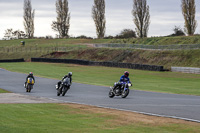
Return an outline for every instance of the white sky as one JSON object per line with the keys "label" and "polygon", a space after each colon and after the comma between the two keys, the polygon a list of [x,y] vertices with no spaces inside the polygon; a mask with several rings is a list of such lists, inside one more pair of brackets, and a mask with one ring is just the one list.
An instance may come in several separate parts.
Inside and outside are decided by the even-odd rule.
{"label": "white sky", "polygon": [[[181,10],[181,0],[147,0],[147,4],[150,6],[150,10],[151,22],[148,36],[163,36],[167,35],[172,34],[174,26],[180,26],[182,29],[184,25],[184,21]],[[133,0],[106,0],[106,35],[114,35],[119,34],[122,30],[126,28],[135,30],[135,26],[133,22],[133,18],[131,12],[132,10]],[[91,14],[92,6],[95,0],[68,0],[69,4],[69,8],[71,15],[69,35],[74,36],[84,35],[94,37],[96,37],[96,32],[94,23]],[[51,24],[53,20],[56,20],[55,4],[56,0],[32,0],[32,8],[35,9],[35,36],[39,37],[40,36],[52,35],[54,38],[57,33],[51,29]],[[0,0],[0,39],[3,38],[6,29],[11,28],[15,30],[19,29],[24,31],[23,22],[23,4],[24,0]],[[198,21],[198,25],[196,33],[200,33],[200,0],[196,0],[196,20]]]}

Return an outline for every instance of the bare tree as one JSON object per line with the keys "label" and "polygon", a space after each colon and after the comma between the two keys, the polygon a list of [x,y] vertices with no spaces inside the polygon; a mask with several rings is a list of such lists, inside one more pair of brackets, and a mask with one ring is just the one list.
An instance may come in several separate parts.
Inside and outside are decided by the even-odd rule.
{"label": "bare tree", "polygon": [[70,15],[68,5],[68,1],[66,0],[57,0],[56,3],[56,9],[57,17],[57,21],[53,21],[51,27],[52,25],[52,29],[55,31],[59,32],[59,35],[61,38],[68,37],[68,33],[70,25]]}
{"label": "bare tree", "polygon": [[13,33],[13,29],[12,28],[10,29],[5,30],[5,32],[4,37],[8,39],[8,40],[12,39]]}
{"label": "bare tree", "polygon": [[146,0],[133,0],[133,7],[132,14],[134,18],[133,20],[136,26],[136,30],[137,34],[140,38],[147,37],[148,32],[150,23],[149,5],[148,7]]}
{"label": "bare tree", "polygon": [[34,36],[34,22],[35,10],[32,10],[31,0],[24,0],[24,17],[23,15],[24,19],[24,26],[26,34],[28,38],[33,38]]}
{"label": "bare tree", "polygon": [[94,4],[92,10],[92,17],[95,23],[96,27],[96,31],[98,38],[103,38],[105,34],[106,25],[105,10],[105,0],[94,0]]}
{"label": "bare tree", "polygon": [[188,35],[193,35],[196,29],[197,25],[197,21],[195,19],[196,9],[195,0],[181,0],[182,2],[182,13],[184,17],[185,21],[184,30]]}

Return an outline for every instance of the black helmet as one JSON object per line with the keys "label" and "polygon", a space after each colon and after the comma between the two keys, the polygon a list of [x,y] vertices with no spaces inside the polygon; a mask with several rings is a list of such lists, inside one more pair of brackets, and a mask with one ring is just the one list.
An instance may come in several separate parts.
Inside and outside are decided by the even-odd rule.
{"label": "black helmet", "polygon": [[33,73],[31,72],[28,74],[33,76]]}
{"label": "black helmet", "polygon": [[127,78],[129,76],[129,72],[127,71],[125,71],[124,74]]}
{"label": "black helmet", "polygon": [[72,72],[70,72],[69,71],[68,76],[72,76]]}

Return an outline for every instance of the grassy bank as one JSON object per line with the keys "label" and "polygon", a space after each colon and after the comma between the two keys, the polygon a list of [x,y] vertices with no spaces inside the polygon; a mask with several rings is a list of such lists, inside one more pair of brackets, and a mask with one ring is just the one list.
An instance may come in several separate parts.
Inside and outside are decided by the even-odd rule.
{"label": "grassy bank", "polygon": [[195,133],[200,132],[200,124],[196,123],[186,122],[180,120],[176,120],[163,118],[154,118],[149,116],[137,115],[130,113],[124,114],[122,118],[123,112],[119,112],[113,113],[115,111],[109,110],[105,110],[91,109],[91,107],[75,107],[74,105],[56,104],[0,104],[0,119],[0,129],[1,133],[11,133],[15,132],[19,133],[35,133],[50,132],[54,133],[65,132],[71,132],[76,133],[80,132],[85,133],[99,133],[103,132],[114,133],[119,133],[123,132],[130,133],[135,132],[139,133],[150,132],[158,133],[169,132],[184,133],[191,132]]}
{"label": "grassy bank", "polygon": [[94,61],[108,61],[121,62],[130,63],[141,64],[156,65],[160,65],[165,67],[166,68],[170,69],[171,66],[190,67],[200,67],[200,49],[192,50],[182,50],[162,51],[143,50],[123,49],[103,48],[86,48],[88,49],[75,50],[64,53],[55,53],[47,54],[41,57],[52,58],[60,58],[65,59],[63,58],[72,59],[80,59]]}
{"label": "grassy bank", "polygon": [[71,45],[80,44],[84,44],[101,43],[110,43],[111,41],[111,39],[20,39],[16,40],[0,40],[0,47],[14,47],[21,46],[21,41],[25,41],[25,46],[38,46],[38,47],[40,46],[44,47],[61,46],[65,46],[71,44]]}
{"label": "grassy bank", "polygon": [[144,38],[140,38],[124,39],[117,39],[110,41],[113,43],[120,43],[125,44],[123,43],[132,44],[137,44],[154,45],[164,45],[181,44],[200,44],[200,36],[198,35],[194,36],[184,36],[168,37],[158,37]]}
{"label": "grassy bank", "polygon": [[39,63],[0,63],[0,67],[12,71],[20,72],[25,73],[29,73],[31,70],[34,74],[34,75],[51,78],[60,79],[71,70],[73,73],[73,81],[76,82],[97,85],[108,86],[112,86],[114,82],[118,81],[120,77],[126,69],[130,72],[130,78],[133,83],[133,88],[137,90],[142,90],[160,92],[180,94],[200,95],[200,88],[199,90],[200,82],[200,75],[188,74],[179,73],[165,72],[161,72],[143,71],[130,69],[116,68],[103,67],[85,66],[74,65],[64,64]]}
{"label": "grassy bank", "polygon": [[[0,59],[8,59],[25,58],[25,60],[30,60],[31,57],[37,57],[58,58],[77,59],[81,59],[93,61],[109,61],[120,62],[141,64],[156,65],[161,65],[168,69],[172,66],[191,67],[200,67],[200,49],[188,50],[177,50],[165,51],[149,50],[145,50],[118,48],[93,48],[88,44],[99,43],[116,43],[115,41],[119,41],[118,43],[124,43],[120,41],[126,40],[128,44],[132,40],[138,40],[135,42],[131,42],[131,44],[135,43],[136,44],[154,45],[185,44],[200,44],[200,36],[191,36],[189,37],[157,37],[138,39],[122,39],[118,40],[114,39],[25,39],[26,44],[24,47],[20,45],[20,40],[12,40],[6,41],[0,40]],[[61,51],[67,53],[59,54],[54,54],[55,51]],[[55,49],[59,47],[61,49]]]}
{"label": "grassy bank", "polygon": [[0,93],[9,93],[9,92],[5,90],[0,88]]}

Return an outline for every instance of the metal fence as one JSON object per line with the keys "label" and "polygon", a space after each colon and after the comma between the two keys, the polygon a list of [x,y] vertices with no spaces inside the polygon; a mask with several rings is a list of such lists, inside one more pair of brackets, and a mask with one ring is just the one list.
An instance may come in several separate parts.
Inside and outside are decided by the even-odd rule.
{"label": "metal fence", "polygon": [[152,50],[185,50],[196,49],[200,49],[200,44],[193,44],[185,45],[187,44],[181,45],[176,45],[178,44],[174,45],[149,45],[133,44],[93,44],[93,47],[102,48],[128,48],[137,49]]}
{"label": "metal fence", "polygon": [[171,71],[174,72],[178,72],[189,73],[200,74],[200,68],[186,67],[171,67]]}

